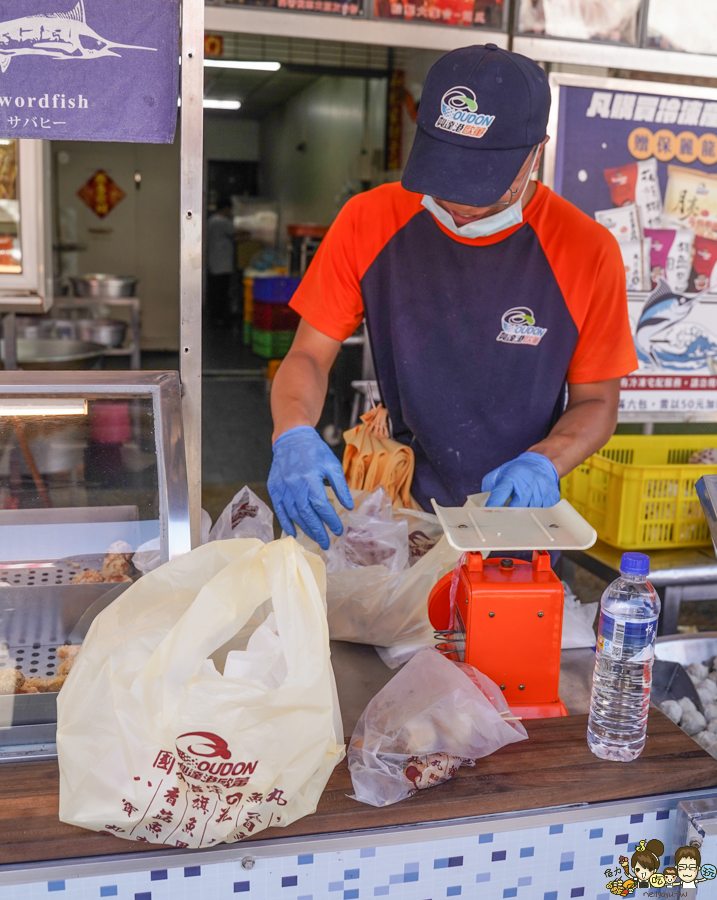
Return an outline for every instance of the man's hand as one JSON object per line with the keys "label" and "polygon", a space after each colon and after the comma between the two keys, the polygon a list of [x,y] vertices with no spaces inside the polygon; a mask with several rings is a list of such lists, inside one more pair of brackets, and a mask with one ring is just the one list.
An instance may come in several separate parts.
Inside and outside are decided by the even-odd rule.
{"label": "man's hand", "polygon": [[299,426],[284,433],[274,442],[274,456],[267,486],[278,518],[285,532],[296,538],[294,523],[325,550],[329,549],[329,539],[324,522],[336,536],[341,534],[343,529],[340,519],[327,497],[323,481],[327,477],[339,501],[348,509],[353,509],[353,501],[339,461],[313,427]]}
{"label": "man's hand", "polygon": [[343,531],[339,517],[326,496],[323,480],[328,479],[341,503],[350,510],[354,506],[339,461],[315,430],[325,401],[330,370],[341,347],[341,342],[325,335],[302,320],[289,353],[280,366],[272,385],[271,402],[274,424],[274,456],[268,482],[268,488],[278,519],[288,535],[296,536],[294,523],[326,550],[330,545],[325,523],[335,535]]}
{"label": "man's hand", "polygon": [[509,507],[547,507],[555,505],[560,499],[559,477],[553,464],[546,456],[533,452],[526,452],[489,473],[483,480],[481,491],[492,491],[485,505],[491,507],[503,507],[510,498]]}

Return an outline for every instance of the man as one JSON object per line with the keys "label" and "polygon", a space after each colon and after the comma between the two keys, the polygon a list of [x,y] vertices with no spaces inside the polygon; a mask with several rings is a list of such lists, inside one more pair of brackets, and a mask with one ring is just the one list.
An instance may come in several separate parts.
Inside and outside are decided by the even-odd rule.
{"label": "man", "polygon": [[207,225],[207,308],[212,324],[222,324],[229,318],[229,310],[231,281],[234,270],[235,242],[236,234],[233,222],[233,211],[231,199],[227,197],[221,197],[217,205],[217,210],[209,219]]}
{"label": "man", "polygon": [[616,425],[620,377],[638,368],[627,315],[625,275],[618,245],[608,231],[532,178],[545,145],[550,96],[546,75],[533,61],[490,44],[455,50],[441,58],[429,72],[421,100],[416,137],[401,184],[387,184],[349,200],[323,242],[291,305],[303,317],[292,348],[273,384],[274,457],[268,485],[280,523],[292,535],[296,524],[326,548],[327,530],[341,534],[340,520],[326,498],[323,479],[327,477],[344,507],[353,507],[339,463],[315,430],[325,399],[329,372],[344,339],[366,318],[382,398],[390,413],[394,438],[414,448],[416,462],[412,495],[427,510],[433,497],[442,505],[462,505],[469,493],[490,490],[489,505],[548,506],[559,501],[559,479],[607,442]]}

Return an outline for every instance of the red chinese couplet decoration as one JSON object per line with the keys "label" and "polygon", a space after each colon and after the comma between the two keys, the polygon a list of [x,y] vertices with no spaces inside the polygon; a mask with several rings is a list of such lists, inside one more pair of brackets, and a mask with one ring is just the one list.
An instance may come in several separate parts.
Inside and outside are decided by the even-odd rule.
{"label": "red chinese couplet decoration", "polygon": [[98,170],[78,192],[78,195],[85,203],[98,217],[103,218],[107,216],[117,204],[125,198],[126,194],[110,177],[104,170]]}

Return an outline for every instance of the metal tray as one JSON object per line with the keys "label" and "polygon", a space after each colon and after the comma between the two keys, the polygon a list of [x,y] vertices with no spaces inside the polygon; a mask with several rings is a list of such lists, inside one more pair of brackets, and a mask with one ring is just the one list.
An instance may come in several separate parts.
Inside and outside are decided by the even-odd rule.
{"label": "metal tray", "polygon": [[677,662],[686,667],[693,662],[704,662],[717,655],[717,632],[700,632],[686,635],[669,635],[657,638],[655,653],[657,659]]}

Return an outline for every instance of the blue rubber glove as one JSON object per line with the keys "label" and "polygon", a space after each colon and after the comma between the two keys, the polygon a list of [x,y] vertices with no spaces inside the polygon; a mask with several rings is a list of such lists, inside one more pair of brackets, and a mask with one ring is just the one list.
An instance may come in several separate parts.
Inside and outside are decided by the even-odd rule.
{"label": "blue rubber glove", "polygon": [[525,452],[514,459],[498,467],[483,478],[482,491],[492,491],[485,506],[494,507],[503,507],[512,495],[509,507],[549,507],[558,503],[560,499],[559,476],[552,462],[544,455],[533,452]]}
{"label": "blue rubber glove", "polygon": [[273,460],[267,485],[277,516],[285,532],[296,538],[294,523],[326,551],[330,543],[324,524],[337,536],[344,530],[339,517],[328,499],[323,480],[327,478],[340,502],[348,509],[353,509],[353,501],[339,461],[314,428],[307,426],[297,426],[285,432],[273,444]]}

